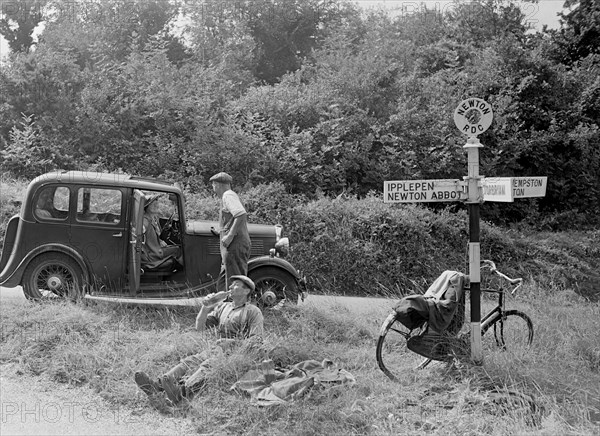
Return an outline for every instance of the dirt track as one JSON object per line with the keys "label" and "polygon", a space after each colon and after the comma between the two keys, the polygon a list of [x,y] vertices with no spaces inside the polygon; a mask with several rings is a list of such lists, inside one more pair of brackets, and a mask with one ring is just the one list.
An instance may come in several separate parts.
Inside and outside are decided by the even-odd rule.
{"label": "dirt track", "polygon": [[[143,393],[139,392],[139,407],[135,410],[122,406],[114,406],[106,402],[97,394],[87,387],[75,387],[52,382],[42,375],[38,377],[21,372],[17,363],[0,365],[0,432],[1,436],[18,435],[165,435],[195,434],[194,427],[189,419],[162,415],[151,406]],[[12,301],[25,299],[19,286],[13,289],[0,288],[0,304],[6,304]]]}
{"label": "dirt track", "polygon": [[124,407],[113,407],[88,388],[72,387],[51,382],[43,377],[36,377],[19,373],[15,364],[0,365],[0,397],[1,413],[0,432],[3,436],[14,435],[163,435],[194,434],[194,430],[189,420],[164,416],[152,409],[144,397],[140,398],[140,408],[134,411]]}

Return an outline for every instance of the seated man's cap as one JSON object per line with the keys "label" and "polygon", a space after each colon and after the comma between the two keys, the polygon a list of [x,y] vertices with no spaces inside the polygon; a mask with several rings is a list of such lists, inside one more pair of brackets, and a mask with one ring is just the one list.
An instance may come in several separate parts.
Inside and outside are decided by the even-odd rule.
{"label": "seated man's cap", "polygon": [[234,275],[230,277],[231,281],[235,280],[239,280],[243,282],[252,292],[255,290],[255,285],[253,281],[248,277],[244,275]]}
{"label": "seated man's cap", "polygon": [[144,205],[144,209],[146,209],[146,208],[160,197],[160,194],[158,194],[146,198],[145,204]]}
{"label": "seated man's cap", "polygon": [[212,176],[209,180],[211,182],[215,181],[214,182],[231,184],[233,179],[230,175],[225,172],[221,172]]}

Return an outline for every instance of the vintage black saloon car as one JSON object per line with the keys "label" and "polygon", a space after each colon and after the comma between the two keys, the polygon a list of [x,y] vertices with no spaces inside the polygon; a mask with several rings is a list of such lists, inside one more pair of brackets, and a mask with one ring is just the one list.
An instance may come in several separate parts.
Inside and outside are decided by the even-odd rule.
{"label": "vintage black saloon car", "polygon": [[[9,220],[0,262],[0,285],[11,287],[21,285],[27,298],[36,299],[77,296],[84,294],[141,299],[162,299],[195,298],[215,291],[219,277],[221,261],[218,223],[209,221],[186,221],[183,195],[179,187],[171,183],[127,175],[70,171],[58,171],[38,176],[29,185],[19,214]],[[299,273],[284,257],[288,249],[288,240],[281,235],[281,226],[249,224],[252,246],[248,275],[257,283],[255,301],[268,306],[279,303],[284,298],[295,302],[303,290],[303,281]],[[142,252],[145,244],[143,219],[144,209],[148,198],[156,198],[159,203],[159,217],[161,245],[176,246],[181,254],[178,262],[170,261],[157,265],[144,265]]]}

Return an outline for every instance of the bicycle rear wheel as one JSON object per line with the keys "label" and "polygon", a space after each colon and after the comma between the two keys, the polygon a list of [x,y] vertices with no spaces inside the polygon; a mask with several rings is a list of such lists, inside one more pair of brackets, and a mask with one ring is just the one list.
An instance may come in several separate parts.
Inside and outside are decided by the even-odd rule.
{"label": "bicycle rear wheel", "polygon": [[407,367],[406,356],[407,353],[406,342],[410,330],[397,320],[397,315],[395,311],[388,315],[380,328],[376,351],[376,357],[379,367],[390,379],[395,381],[400,373]]}
{"label": "bicycle rear wheel", "polygon": [[482,327],[482,343],[489,348],[499,348],[503,350],[517,350],[527,348],[532,344],[534,335],[533,323],[527,315],[517,310],[509,310],[504,312],[488,325]]}

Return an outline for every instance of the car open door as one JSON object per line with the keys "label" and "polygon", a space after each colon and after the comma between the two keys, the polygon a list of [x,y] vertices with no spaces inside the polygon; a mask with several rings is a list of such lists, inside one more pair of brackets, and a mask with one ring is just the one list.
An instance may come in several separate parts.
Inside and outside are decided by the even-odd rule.
{"label": "car open door", "polygon": [[135,294],[138,290],[140,285],[141,265],[141,252],[143,240],[143,225],[144,207],[146,198],[142,192],[136,189],[133,196],[132,209],[130,224],[129,266],[129,290],[130,294]]}

